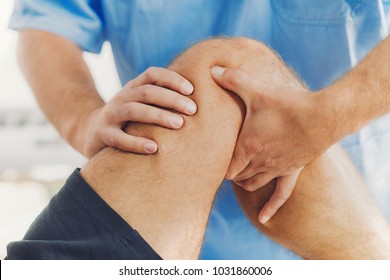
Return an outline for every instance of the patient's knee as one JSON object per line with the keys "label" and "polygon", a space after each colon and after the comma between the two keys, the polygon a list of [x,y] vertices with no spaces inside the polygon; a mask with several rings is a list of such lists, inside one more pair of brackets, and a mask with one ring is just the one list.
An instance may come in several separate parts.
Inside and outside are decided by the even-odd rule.
{"label": "patient's knee", "polygon": [[[235,142],[245,114],[245,108],[240,98],[218,86],[211,77],[210,70],[213,65],[226,63],[226,58],[223,60],[225,49],[230,49],[232,54],[231,59],[239,59],[240,53],[236,54],[238,47],[232,48],[232,39],[214,39],[197,44],[178,56],[168,68],[180,74],[190,81],[194,86],[194,91],[190,98],[196,102],[198,108],[197,113],[193,116],[189,116],[183,115],[184,124],[180,130],[171,130],[153,125],[137,123],[132,123],[126,128],[126,132],[132,135],[144,137],[154,140],[158,143],[159,147],[158,151],[154,157],[157,157],[171,153],[196,153],[200,148],[207,149],[212,155],[216,145],[234,147]],[[224,46],[223,50],[220,46]]]}

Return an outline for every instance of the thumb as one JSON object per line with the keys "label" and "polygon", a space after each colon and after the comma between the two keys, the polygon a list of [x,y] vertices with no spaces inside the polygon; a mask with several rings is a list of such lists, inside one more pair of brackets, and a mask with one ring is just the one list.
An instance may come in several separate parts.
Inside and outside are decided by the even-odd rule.
{"label": "thumb", "polygon": [[211,75],[216,83],[222,87],[233,92],[239,96],[244,102],[247,107],[250,103],[250,98],[256,93],[257,84],[256,86],[256,80],[241,70],[235,69],[230,69],[218,66],[213,66],[211,69]]}

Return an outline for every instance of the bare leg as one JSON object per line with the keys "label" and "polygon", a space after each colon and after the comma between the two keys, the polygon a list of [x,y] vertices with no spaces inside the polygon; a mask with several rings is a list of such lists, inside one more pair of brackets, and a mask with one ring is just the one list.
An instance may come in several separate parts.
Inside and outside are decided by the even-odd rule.
{"label": "bare leg", "polygon": [[[237,136],[243,117],[243,108],[241,102],[217,86],[210,77],[210,67],[216,64],[232,68],[240,68],[267,83],[301,86],[298,81],[275,55],[262,45],[251,40],[241,39],[227,40],[209,40],[193,47],[180,56],[170,68],[180,73],[190,80],[195,86],[194,98],[198,105],[198,113],[193,117],[185,117],[185,125],[180,131],[172,131],[148,125],[134,124],[129,127],[133,134],[150,137],[160,143],[157,155],[145,156],[126,153],[107,148],[96,156],[82,171],[83,176],[104,200],[144,237],[155,250],[164,258],[182,259],[187,258],[197,258],[209,213],[215,193],[224,176],[231,158]],[[379,233],[383,230],[387,233],[387,225],[382,225],[383,218],[374,204],[365,197],[364,187],[360,186],[356,187],[359,175],[339,170],[337,159],[340,155],[327,153],[312,169],[308,167],[301,177],[298,188],[293,197],[279,215],[263,229],[268,235],[307,258],[352,258],[351,254],[357,252],[365,258],[385,258],[385,254],[376,251],[381,249],[376,245],[382,243],[382,251],[390,248]],[[248,193],[238,190],[238,195],[252,221],[256,223],[255,219],[262,200],[266,199],[265,189],[258,193]],[[353,232],[361,232],[353,237],[354,242],[348,241],[351,230],[346,226],[340,227],[347,220],[354,221]],[[335,238],[339,238],[338,243],[346,245],[315,250],[318,244],[328,245]],[[367,225],[372,226],[372,234],[366,235]],[[370,249],[361,243],[375,245],[375,250]],[[370,219],[380,221],[376,223],[368,221],[368,212]],[[296,212],[295,220],[287,220]],[[364,247],[355,250],[349,246]],[[354,189],[358,194],[350,196]],[[336,247],[335,253],[329,253]]]}
{"label": "bare leg", "polygon": [[250,193],[239,187],[234,187],[240,203],[253,223],[263,232],[274,240],[307,259],[390,259],[390,231],[389,226],[349,159],[339,146],[334,146],[322,156],[307,166],[302,173],[292,196],[287,202],[267,224],[261,225],[257,219],[257,214],[272,192],[275,183],[272,183],[256,192]]}
{"label": "bare leg", "polygon": [[215,84],[209,74],[212,61],[207,55],[202,58],[203,53],[197,50],[194,57],[183,54],[170,68],[187,77],[195,86],[193,97],[198,106],[198,113],[192,117],[185,117],[185,126],[177,132],[154,126],[134,123],[127,129],[134,135],[146,136],[159,142],[159,150],[157,154],[148,156],[121,152],[107,148],[93,158],[89,164],[82,169],[82,175],[102,198],[134,228],[138,231],[149,244],[165,259],[196,259],[199,255],[205,229],[215,193],[224,177],[230,161],[242,120],[244,107],[236,96],[226,93]]}

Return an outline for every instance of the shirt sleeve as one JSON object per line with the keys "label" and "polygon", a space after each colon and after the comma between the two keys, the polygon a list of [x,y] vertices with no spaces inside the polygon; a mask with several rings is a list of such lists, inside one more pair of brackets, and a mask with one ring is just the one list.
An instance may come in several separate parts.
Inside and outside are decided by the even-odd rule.
{"label": "shirt sleeve", "polygon": [[15,0],[14,10],[8,27],[15,30],[30,29],[36,29],[51,32],[64,37],[74,42],[83,50],[94,53],[100,53],[104,41],[103,22],[100,9],[100,1],[94,0],[68,0],[64,1],[52,0]]}

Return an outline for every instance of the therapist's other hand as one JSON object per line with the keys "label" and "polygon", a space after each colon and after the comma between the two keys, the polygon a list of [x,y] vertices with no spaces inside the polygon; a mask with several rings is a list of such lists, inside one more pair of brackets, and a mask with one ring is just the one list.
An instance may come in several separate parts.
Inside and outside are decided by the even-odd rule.
{"label": "therapist's other hand", "polygon": [[278,85],[272,86],[262,84],[241,70],[228,69],[216,66],[212,68],[211,73],[214,79],[220,86],[237,94],[244,101],[247,110],[245,118],[226,177],[249,191],[254,191],[265,185],[273,179],[277,178],[275,191],[259,213],[259,219],[260,223],[266,223],[287,200],[292,192],[302,167],[324,152],[332,143],[326,128],[325,118],[321,118],[321,107],[315,104],[315,97],[302,87],[287,85],[282,87]]}
{"label": "therapist's other hand", "polygon": [[[178,129],[183,126],[184,120],[180,113],[188,115],[194,115],[197,109],[195,102],[185,96],[192,94],[194,89],[192,84],[187,80],[176,72],[163,68],[151,67],[134,79],[130,81],[107,103],[103,107],[96,109],[89,119],[87,138],[84,147],[84,154],[91,157],[106,146],[116,147],[121,150],[142,154],[150,154],[155,153],[158,149],[157,143],[152,140],[127,134],[123,130],[128,122],[139,122],[153,124],[172,129]],[[166,109],[174,110],[173,112]]]}

